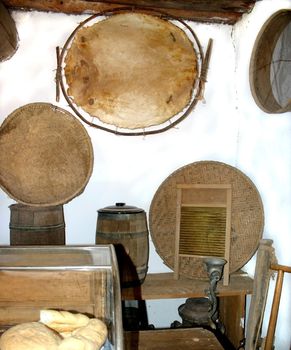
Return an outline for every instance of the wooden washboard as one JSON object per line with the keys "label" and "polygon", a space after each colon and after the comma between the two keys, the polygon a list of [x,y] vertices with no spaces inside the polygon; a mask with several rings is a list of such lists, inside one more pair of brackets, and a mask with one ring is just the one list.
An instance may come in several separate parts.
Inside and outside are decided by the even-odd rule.
{"label": "wooden washboard", "polygon": [[229,280],[229,260],[231,221],[231,184],[177,184],[177,201],[176,224],[174,268],[174,278],[179,279],[179,257],[202,258],[209,257],[218,257],[226,259],[227,263],[224,267],[223,284],[228,286]]}

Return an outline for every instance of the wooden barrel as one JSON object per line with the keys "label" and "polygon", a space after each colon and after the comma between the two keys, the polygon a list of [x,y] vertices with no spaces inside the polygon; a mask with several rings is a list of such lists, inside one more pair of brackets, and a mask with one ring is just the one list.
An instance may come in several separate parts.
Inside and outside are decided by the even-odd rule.
{"label": "wooden barrel", "polygon": [[18,35],[15,23],[8,11],[0,0],[0,61],[4,61],[10,58],[16,51],[18,47]]}
{"label": "wooden barrel", "polygon": [[14,204],[10,206],[10,245],[16,246],[21,245],[65,245],[65,227],[63,209],[62,205],[47,207],[33,207],[20,204]]}
{"label": "wooden barrel", "polygon": [[111,206],[98,210],[97,226],[96,231],[96,244],[113,244],[115,248],[119,267],[120,278],[120,282],[123,287],[128,287],[142,284],[146,276],[148,268],[149,246],[148,232],[146,214],[143,210],[136,207],[124,205],[126,203],[116,203],[116,206]]}

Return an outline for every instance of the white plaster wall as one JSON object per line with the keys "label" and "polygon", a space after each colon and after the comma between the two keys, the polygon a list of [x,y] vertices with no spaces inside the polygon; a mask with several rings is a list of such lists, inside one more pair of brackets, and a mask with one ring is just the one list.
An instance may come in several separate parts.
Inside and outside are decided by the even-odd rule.
{"label": "white plaster wall", "polygon": [[[290,157],[291,145],[291,112],[280,115],[271,115],[263,113],[257,106],[251,96],[248,79],[248,66],[252,48],[257,34],[263,24],[273,13],[282,8],[291,8],[291,1],[278,1],[266,0],[258,2],[250,15],[246,16],[235,26],[236,76],[236,82],[239,122],[239,142],[237,151],[237,165],[241,170],[246,172],[255,182],[262,197],[265,213],[265,226],[264,237],[273,239],[277,257],[280,264],[291,265],[290,247],[291,241],[291,218],[290,214],[291,198],[291,161]],[[282,295],[281,304],[276,333],[276,349],[289,349],[291,343],[290,326],[291,296],[291,276],[286,274]],[[253,275],[255,260],[254,258],[246,265],[245,270]],[[271,281],[269,294],[272,295],[275,281]],[[266,309],[266,318],[269,313],[271,304],[269,299]],[[265,324],[262,331],[266,331]]]}
{"label": "white plaster wall", "polygon": [[[280,115],[268,115],[259,109],[252,98],[249,87],[248,68],[252,48],[257,34],[265,20],[273,13],[282,8],[291,8],[290,0],[264,0],[257,2],[253,11],[234,26],[190,23],[205,50],[209,38],[214,38],[213,49],[205,94],[206,103],[199,103],[191,115],[175,128],[161,134],[144,137],[131,137],[117,136],[85,126],[93,142],[95,160],[93,174],[84,192],[65,206],[66,235],[68,244],[94,244],[97,210],[120,201],[143,208],[147,213],[155,192],[163,180],[174,171],[180,167],[199,160],[215,160],[225,162],[242,170],[256,185],[262,197],[265,211],[265,225],[264,238],[273,238],[279,263],[291,266],[290,250],[291,240],[291,156],[291,112]],[[20,39],[18,51],[10,60],[0,63],[0,123],[15,109],[25,104],[35,102],[49,102],[70,110],[62,96],[60,103],[55,102],[55,85],[54,81],[56,64],[55,53],[56,46],[62,46],[77,24],[87,17],[33,12],[27,13],[16,12],[12,14],[15,19]],[[290,332],[291,316],[291,278],[287,275],[285,279],[281,311],[277,324],[276,349],[283,350],[289,349],[291,336]],[[148,301],[149,321],[157,326],[168,326],[175,319],[179,319],[176,309],[184,300]],[[0,190],[0,244],[9,244],[9,205],[15,202]],[[151,242],[150,249],[149,272],[169,271],[155,251]],[[244,267],[250,274],[254,273],[255,257]]]}

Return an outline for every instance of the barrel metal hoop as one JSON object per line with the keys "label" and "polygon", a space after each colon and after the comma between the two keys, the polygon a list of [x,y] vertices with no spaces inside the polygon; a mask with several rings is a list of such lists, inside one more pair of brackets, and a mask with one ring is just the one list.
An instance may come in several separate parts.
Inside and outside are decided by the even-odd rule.
{"label": "barrel metal hoop", "polygon": [[97,231],[96,234],[97,237],[107,238],[111,237],[109,238],[113,240],[118,240],[126,238],[130,238],[145,237],[145,234],[147,234],[147,231],[130,233],[128,232],[112,232],[108,233],[100,232]]}
{"label": "barrel metal hoop", "polygon": [[11,225],[10,223],[9,227],[10,229],[14,229],[20,231],[49,231],[61,228],[64,228],[64,223],[55,225],[41,226],[19,226]]}

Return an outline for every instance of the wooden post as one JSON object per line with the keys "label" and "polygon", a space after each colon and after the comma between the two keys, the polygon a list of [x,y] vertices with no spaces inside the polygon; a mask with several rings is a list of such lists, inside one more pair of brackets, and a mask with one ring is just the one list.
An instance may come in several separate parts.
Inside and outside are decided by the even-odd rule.
{"label": "wooden post", "polygon": [[261,328],[265,307],[268,292],[270,276],[270,268],[272,261],[274,258],[274,249],[272,246],[273,241],[266,239],[261,239],[257,254],[254,283],[253,292],[251,299],[250,309],[249,314],[247,325],[246,334],[246,339],[245,350],[255,350],[257,346],[261,332]]}

